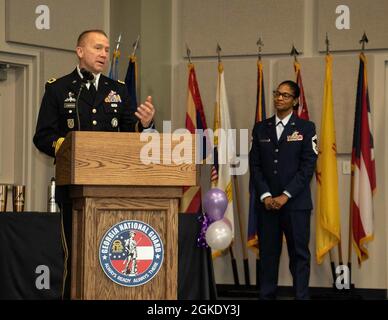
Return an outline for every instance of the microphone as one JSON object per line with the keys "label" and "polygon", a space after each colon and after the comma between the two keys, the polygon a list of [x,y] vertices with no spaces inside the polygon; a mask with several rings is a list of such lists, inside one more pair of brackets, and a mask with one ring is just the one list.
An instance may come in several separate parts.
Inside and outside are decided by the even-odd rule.
{"label": "microphone", "polygon": [[79,113],[79,105],[78,107],[79,102],[79,98],[83,89],[86,85],[86,83],[90,83],[90,82],[94,81],[95,77],[92,73],[84,68],[81,68],[80,71],[83,77],[81,80],[81,84],[77,97],[75,105],[77,119],[77,123],[78,131],[81,131]]}

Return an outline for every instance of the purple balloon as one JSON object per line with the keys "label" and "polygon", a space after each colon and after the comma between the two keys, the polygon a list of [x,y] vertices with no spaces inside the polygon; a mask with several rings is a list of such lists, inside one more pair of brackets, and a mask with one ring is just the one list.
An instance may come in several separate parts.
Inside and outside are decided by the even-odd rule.
{"label": "purple balloon", "polygon": [[228,205],[228,200],[226,195],[224,191],[218,188],[212,188],[205,194],[204,201],[204,208],[206,213],[208,217],[214,221],[222,219],[225,213],[226,209]]}

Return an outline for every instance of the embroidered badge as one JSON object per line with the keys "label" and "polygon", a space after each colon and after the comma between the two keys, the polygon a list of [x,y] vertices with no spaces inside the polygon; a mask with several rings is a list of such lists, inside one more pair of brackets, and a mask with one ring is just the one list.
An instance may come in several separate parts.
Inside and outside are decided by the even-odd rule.
{"label": "embroidered badge", "polygon": [[120,95],[115,92],[116,91],[111,90],[107,97],[106,97],[104,101],[107,103],[114,103],[121,102],[121,98]]}
{"label": "embroidered badge", "polygon": [[73,129],[74,127],[74,119],[67,119],[67,124],[69,129]]}
{"label": "embroidered badge", "polygon": [[68,92],[68,98],[65,99],[64,102],[76,102],[76,99],[74,98],[75,94],[72,92]]}
{"label": "embroidered badge", "polygon": [[299,134],[299,132],[298,131],[294,131],[292,135],[287,136],[287,141],[302,141],[303,139],[303,135]]}
{"label": "embroidered badge", "polygon": [[314,135],[312,138],[312,148],[316,155],[318,155],[318,146],[317,135]]}

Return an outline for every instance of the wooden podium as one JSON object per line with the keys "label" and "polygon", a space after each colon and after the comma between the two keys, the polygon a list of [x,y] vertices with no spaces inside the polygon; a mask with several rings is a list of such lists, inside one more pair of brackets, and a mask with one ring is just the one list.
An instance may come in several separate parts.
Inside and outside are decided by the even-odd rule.
{"label": "wooden podium", "polygon": [[[197,177],[195,161],[195,139],[189,134],[175,142],[170,134],[147,133],[148,141],[141,141],[140,133],[119,133],[72,131],[66,138],[57,155],[56,166],[56,181],[58,186],[70,185],[70,193],[73,203],[73,226],[71,299],[156,299],[177,299],[178,230],[178,210],[183,186],[193,186],[197,184]],[[104,273],[99,260],[99,247],[102,238],[109,228],[124,220],[138,220],[151,226],[160,236],[164,249],[164,258],[158,273],[150,280],[142,285],[133,287],[117,284]],[[179,158],[180,162],[176,164],[170,158]]]}

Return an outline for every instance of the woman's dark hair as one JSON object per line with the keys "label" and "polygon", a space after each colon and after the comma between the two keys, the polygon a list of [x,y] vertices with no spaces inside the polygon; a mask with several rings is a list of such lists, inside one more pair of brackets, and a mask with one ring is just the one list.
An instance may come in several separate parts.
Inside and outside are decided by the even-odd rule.
{"label": "woman's dark hair", "polygon": [[288,80],[281,82],[278,87],[282,86],[280,85],[285,85],[289,86],[294,95],[295,98],[299,98],[300,94],[300,89],[297,83],[291,80]]}

